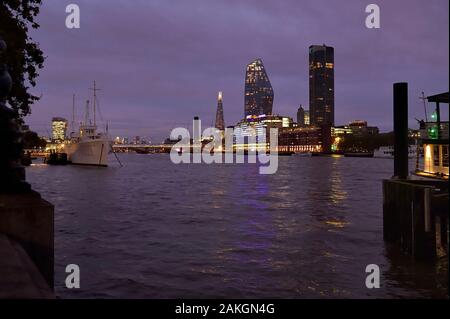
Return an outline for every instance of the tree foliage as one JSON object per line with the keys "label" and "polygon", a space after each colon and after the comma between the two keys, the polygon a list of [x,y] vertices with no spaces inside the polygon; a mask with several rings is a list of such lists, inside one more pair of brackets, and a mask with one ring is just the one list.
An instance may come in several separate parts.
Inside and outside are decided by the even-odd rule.
{"label": "tree foliage", "polygon": [[16,111],[18,117],[22,118],[31,112],[31,105],[35,102],[40,98],[30,93],[30,89],[36,85],[36,80],[38,76],[38,71],[43,68],[44,58],[43,53],[39,47],[39,44],[33,41],[29,34],[30,28],[38,29],[39,25],[35,19],[38,14],[42,0],[2,0],[0,3],[0,36],[6,41],[8,48],[6,54],[0,58],[0,63],[6,63],[13,81],[13,87],[8,100],[9,105]]}
{"label": "tree foliage", "polygon": [[45,148],[47,143],[44,139],[40,138],[36,132],[30,131],[26,131],[23,136],[23,140],[24,146],[25,149],[40,148]]}
{"label": "tree foliage", "polygon": [[[394,132],[389,132],[387,133],[382,133],[370,135],[369,134],[365,135],[358,136],[352,135],[345,136],[339,144],[339,149],[345,151],[373,151],[383,146],[394,146]],[[415,143],[415,141],[413,138],[409,137],[407,142],[411,145]]]}

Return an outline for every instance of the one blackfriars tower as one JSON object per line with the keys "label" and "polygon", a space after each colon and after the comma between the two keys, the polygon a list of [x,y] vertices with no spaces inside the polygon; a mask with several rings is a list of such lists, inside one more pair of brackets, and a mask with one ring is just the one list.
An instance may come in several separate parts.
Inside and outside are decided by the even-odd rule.
{"label": "one blackfriars tower", "polygon": [[324,45],[311,45],[309,48],[309,80],[310,114],[310,124],[320,126],[334,126],[334,48],[328,46]]}
{"label": "one blackfriars tower", "polygon": [[215,128],[217,128],[219,130],[225,130],[225,126],[224,119],[223,111],[222,92],[219,92],[218,94],[218,98],[216,115]]}
{"label": "one blackfriars tower", "polygon": [[245,116],[251,116],[268,115],[272,114],[272,110],[274,97],[274,93],[263,63],[261,59],[256,59],[247,65],[245,81]]}

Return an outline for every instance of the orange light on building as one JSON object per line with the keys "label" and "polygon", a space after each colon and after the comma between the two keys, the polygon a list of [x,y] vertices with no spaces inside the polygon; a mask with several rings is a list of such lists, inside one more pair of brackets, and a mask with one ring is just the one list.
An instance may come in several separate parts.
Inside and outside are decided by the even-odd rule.
{"label": "orange light on building", "polygon": [[425,149],[424,166],[425,171],[428,172],[433,173],[432,166],[432,156],[431,147],[430,145],[426,145]]}

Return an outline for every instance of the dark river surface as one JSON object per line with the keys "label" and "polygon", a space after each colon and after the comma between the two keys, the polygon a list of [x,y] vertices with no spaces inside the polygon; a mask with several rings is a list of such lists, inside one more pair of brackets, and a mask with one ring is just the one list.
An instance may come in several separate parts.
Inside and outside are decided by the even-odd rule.
{"label": "dark river surface", "polygon": [[[120,167],[111,156],[109,168],[33,165],[27,169],[27,177],[34,189],[55,205],[55,275],[57,295],[63,298],[324,298],[448,298],[448,263],[442,261],[433,266],[421,264],[385,245],[382,236],[382,179],[392,176],[393,161],[388,159],[280,156],[278,172],[273,175],[258,175],[258,164],[172,164],[167,154],[150,155],[118,154],[125,167]],[[78,264],[81,272],[81,289],[66,289],[65,284],[67,264]],[[366,274],[365,269],[368,264],[377,264],[381,271],[381,288],[368,290],[365,284]]]}

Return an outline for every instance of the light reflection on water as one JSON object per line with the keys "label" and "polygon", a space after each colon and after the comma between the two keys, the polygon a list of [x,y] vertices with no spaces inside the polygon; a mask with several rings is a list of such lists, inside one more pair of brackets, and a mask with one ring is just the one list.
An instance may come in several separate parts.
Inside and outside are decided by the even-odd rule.
{"label": "light reflection on water", "polygon": [[[438,287],[439,278],[446,275],[447,265],[441,263],[436,267],[420,265],[384,246],[382,238],[382,212],[381,179],[391,177],[392,161],[382,159],[279,157],[279,171],[274,175],[258,175],[258,166],[249,164],[173,165],[166,155],[119,154],[124,168],[113,165],[109,168],[32,166],[27,169],[28,178],[34,188],[55,205],[56,292],[63,297],[122,297],[155,298],[178,297],[190,298],[214,297],[337,298],[360,297],[441,297],[447,295],[447,287]],[[82,276],[82,288],[78,291],[64,289],[64,266],[70,263],[80,264]],[[365,288],[365,266],[372,263],[378,264],[382,272],[382,287],[376,291]]]}

